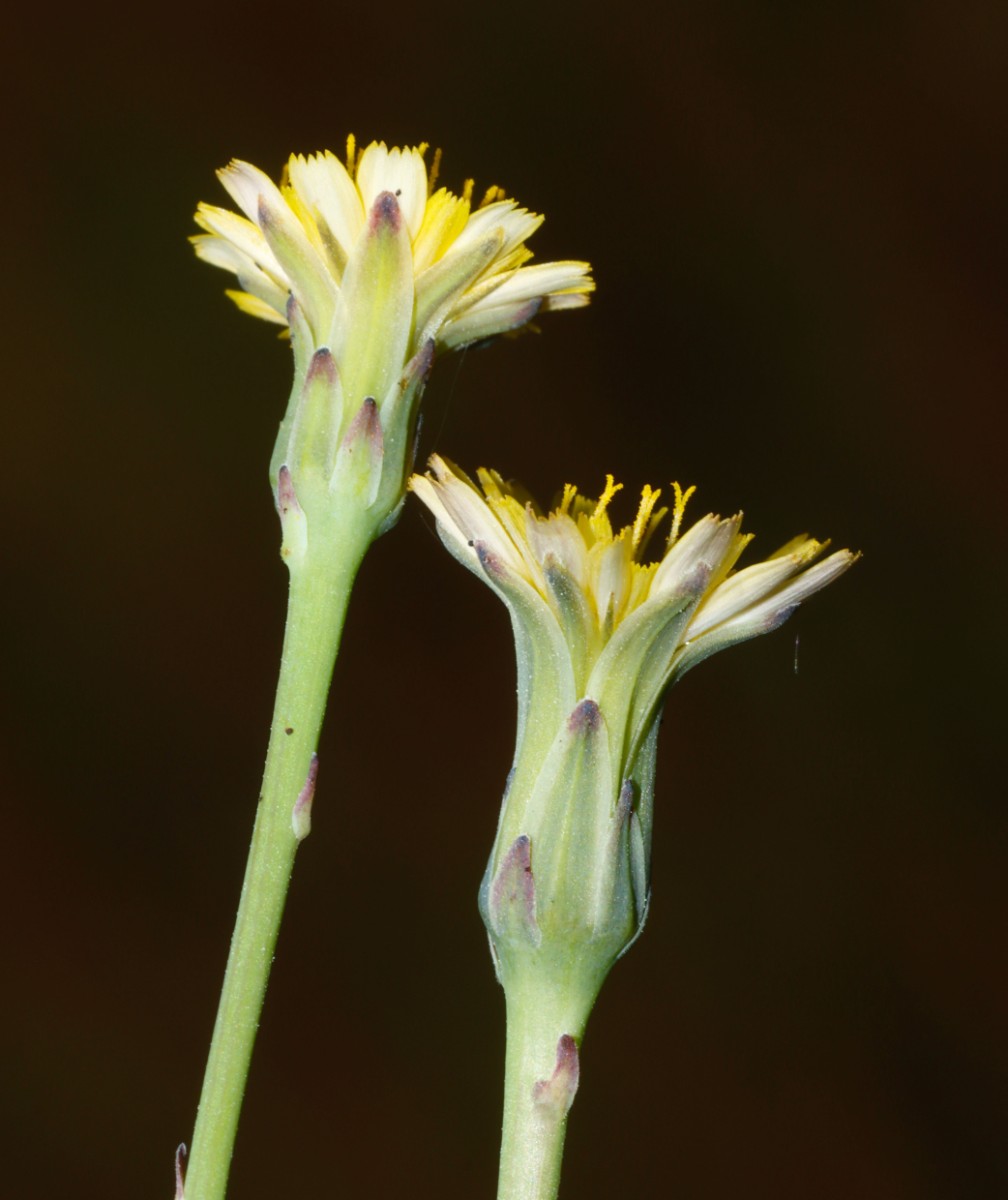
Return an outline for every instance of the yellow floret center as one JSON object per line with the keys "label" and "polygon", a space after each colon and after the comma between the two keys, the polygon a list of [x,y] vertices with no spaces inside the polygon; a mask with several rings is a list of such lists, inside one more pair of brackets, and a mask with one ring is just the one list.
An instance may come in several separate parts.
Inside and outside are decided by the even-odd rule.
{"label": "yellow floret center", "polygon": [[[553,515],[566,515],[574,519],[588,547],[600,544],[608,545],[629,537],[631,559],[636,559],[645,551],[648,541],[668,509],[656,507],[663,491],[644,484],[633,524],[614,534],[608,511],[611,502],[624,485],[615,481],[613,475],[607,475],[604,489],[597,501],[581,495],[574,484],[566,484]],[[672,524],[667,543],[669,548],[677,539],[687,504],[696,489],[692,485],[684,491],[678,482],[673,482],[674,498],[672,509]]]}

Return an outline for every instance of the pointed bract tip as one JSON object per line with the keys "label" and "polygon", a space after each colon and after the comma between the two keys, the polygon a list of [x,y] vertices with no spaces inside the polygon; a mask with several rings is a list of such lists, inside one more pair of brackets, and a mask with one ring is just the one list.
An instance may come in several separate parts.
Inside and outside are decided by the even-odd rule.
{"label": "pointed bract tip", "polygon": [[586,698],[575,707],[568,720],[568,728],[571,733],[588,732],[594,732],[600,727],[602,720],[602,715],[598,705],[593,699]]}
{"label": "pointed bract tip", "polygon": [[398,385],[401,392],[405,392],[410,388],[425,385],[433,364],[435,344],[433,339],[427,339],[407,363],[399,379]]}
{"label": "pointed bract tip", "polygon": [[396,196],[390,191],[383,191],[375,200],[369,216],[370,230],[378,232],[383,226],[397,232],[402,222],[401,210]]}
{"label": "pointed bract tip", "polygon": [[579,1056],[576,1040],[569,1034],[562,1034],[558,1041],[554,1071],[549,1079],[537,1081],[533,1086],[533,1101],[541,1117],[561,1121],[570,1109],[579,1084]]}
{"label": "pointed bract tip", "polygon": [[175,1200],[184,1200],[184,1164],[187,1154],[187,1148],[185,1143],[180,1143],[175,1152],[174,1164],[175,1182]]}
{"label": "pointed bract tip", "polygon": [[565,1070],[568,1074],[574,1073],[575,1078],[579,1072],[579,1059],[577,1043],[574,1037],[569,1034],[562,1034],[558,1041],[556,1070]]}
{"label": "pointed bract tip", "polygon": [[494,581],[502,580],[506,575],[506,571],[502,562],[488,547],[484,541],[474,540],[471,544],[481,566],[490,579]]}
{"label": "pointed bract tip", "polygon": [[328,382],[335,382],[337,371],[336,365],[329,347],[321,347],[313,353],[307,374],[306,382],[313,383],[323,378]]}
{"label": "pointed bract tip", "polygon": [[713,568],[711,564],[702,560],[697,562],[681,581],[675,593],[677,597],[688,596],[692,598],[699,599],[706,591],[713,573]]}
{"label": "pointed bract tip", "polygon": [[351,422],[342,444],[351,451],[357,442],[366,442],[373,453],[378,454],[383,451],[383,431],[378,407],[374,397],[367,396]]}
{"label": "pointed bract tip", "polygon": [[311,758],[305,783],[295,802],[292,812],[292,827],[294,835],[298,842],[302,841],[311,831],[311,822],[312,808],[317,779],[319,759],[317,753],[313,752]]}
{"label": "pointed bract tip", "polygon": [[286,516],[289,512],[298,513],[302,511],[295,491],[290,470],[284,463],[279,469],[277,487],[277,507],[281,517]]}
{"label": "pointed bract tip", "polygon": [[531,862],[531,843],[528,835],[520,835],[512,844],[504,857],[491,885],[489,900],[490,919],[500,935],[514,926],[510,918],[517,917],[517,927],[536,945],[540,944],[542,935],[537,922],[535,884]]}
{"label": "pointed bract tip", "polygon": [[408,364],[400,383],[401,387],[405,388],[411,382],[417,379],[425,383],[433,365],[435,350],[435,342],[433,338],[428,338],[423,344]]}

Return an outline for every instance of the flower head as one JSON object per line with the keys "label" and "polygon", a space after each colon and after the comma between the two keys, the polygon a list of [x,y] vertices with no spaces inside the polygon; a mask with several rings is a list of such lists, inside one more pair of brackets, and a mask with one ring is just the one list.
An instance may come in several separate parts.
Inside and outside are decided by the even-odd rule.
{"label": "flower head", "polygon": [[684,509],[691,493],[673,485],[670,528],[654,560],[646,557],[669,510],[659,506],[660,492],[644,487],[633,523],[615,530],[608,509],[619,488],[610,476],[600,499],[587,498],[568,485],[555,509],[543,513],[523,491],[489,470],[478,473],[480,487],[447,462],[434,456],[427,476],[414,476],[409,485],[436,517],[439,532],[449,551],[495,590],[511,611],[518,655],[519,727],[515,761],[483,890],[483,910],[500,963],[556,933],[567,947],[577,926],[605,969],[636,933],[646,911],[655,743],[660,706],[670,685],[713,652],[779,627],[800,603],[844,572],[857,556],[843,549],[822,559],[826,544],[802,535],[762,562],[734,569],[750,537],[741,532],[741,517],[705,516],[682,532]]}
{"label": "flower head", "polygon": [[430,173],[425,162],[426,146],[388,149],[384,142],[373,142],[360,152],[350,137],[345,163],[330,152],[290,156],[279,186],[258,168],[237,159],[217,174],[243,215],[202,202],[195,219],[205,232],[192,238],[198,256],[235,274],[241,287],[228,293],[242,310],[285,326],[289,295],[296,297],[318,345],[333,345],[344,310],[340,297],[356,282],[353,261],[369,225],[389,223],[408,263],[412,350],[434,337],[437,348],[453,348],[525,325],[537,311],[585,305],[594,286],[587,263],[569,261],[527,266],[532,253],[525,244],[544,219],[507,198],[500,187],[490,187],[477,207],[472,204],[473,181],[468,180],[459,196],[442,187],[434,189],[438,156]]}
{"label": "flower head", "polygon": [[199,257],[235,274],[240,287],[228,293],[245,312],[289,328],[295,360],[295,382],[271,463],[271,480],[284,524],[287,561],[304,549],[334,500],[361,514],[361,536],[368,540],[395,521],[412,461],[419,399],[436,353],[523,327],[540,311],[585,305],[594,286],[586,262],[559,262],[530,266],[526,241],[543,220],[492,187],[474,209],[471,180],[459,195],[434,187],[438,158],[428,173],[424,146],[401,149],[374,142],[359,153],[351,136],[345,164],[329,152],[290,158],[278,186],[257,167],[236,160],[217,174],[242,213],[202,203],[195,217],[203,232],[192,239]]}

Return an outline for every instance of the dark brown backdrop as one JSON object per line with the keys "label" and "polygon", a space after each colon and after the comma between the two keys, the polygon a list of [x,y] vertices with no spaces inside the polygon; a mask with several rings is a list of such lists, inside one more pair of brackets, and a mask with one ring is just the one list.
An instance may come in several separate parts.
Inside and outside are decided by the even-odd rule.
{"label": "dark brown backdrop", "polygon": [[[589,1027],[563,1182],[566,1197],[981,1198],[1006,1194],[1004,814],[998,783],[1004,670],[1003,451],[1005,251],[1006,11],[999,3],[704,3],[512,6],[264,5],[22,12],[8,28],[5,74],[5,565],[0,773],[4,804],[3,1191],[22,1200],[168,1198],[174,1145],[189,1135],[258,785],[281,632],[285,583],[265,471],[290,372],[285,347],[223,298],[224,276],[196,262],[185,243],[197,199],[221,199],[212,170],[236,154],[275,172],[291,149],[339,148],[346,134],[442,144],[445,182],[498,182],[549,219],[533,243],[539,257],[590,257],[600,286],[592,309],[546,320],[543,334],[443,363],[430,389],[424,448],[516,475],[546,496],[567,479],[594,490],[610,470],[630,485],[697,482],[694,514],[743,506],[763,552],[803,529],[864,550],[863,563],[776,635],[708,663],[672,695],[661,745],[652,917],[644,937],[614,972]],[[492,1196],[501,1081],[502,1012],[474,902],[513,741],[513,665],[505,612],[439,548],[415,504],[367,559],[354,600],[323,743],[315,830],[300,855],[238,1144],[233,1197]]]}

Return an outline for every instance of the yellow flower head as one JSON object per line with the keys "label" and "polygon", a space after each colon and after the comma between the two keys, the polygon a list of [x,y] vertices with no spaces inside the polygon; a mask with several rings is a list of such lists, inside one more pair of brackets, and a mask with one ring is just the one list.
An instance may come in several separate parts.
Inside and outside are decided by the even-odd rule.
{"label": "yellow flower head", "polygon": [[480,901],[500,979],[506,990],[530,973],[555,969],[590,1002],[611,964],[640,931],[647,910],[658,716],[666,690],[688,669],[717,650],[778,627],[802,601],[847,570],[856,557],[844,549],[816,563],[825,545],[805,536],[794,539],[767,560],[736,571],[735,565],[749,538],[740,531],[741,517],[704,516],[683,533],[680,528],[689,494],[673,484],[671,528],[653,561],[645,557],[668,510],[657,506],[661,494],[645,486],[634,522],[616,530],[608,512],[619,487],[610,476],[598,501],[567,486],[557,507],[545,513],[523,492],[492,471],[479,471],[479,487],[448,462],[434,456],[426,476],[412,476],[410,487],[435,516],[447,549],[495,590],[510,608],[517,652],[519,713],[516,750]]}
{"label": "yellow flower head", "polygon": [[800,603],[844,572],[857,557],[843,549],[816,563],[827,544],[804,536],[793,539],[768,559],[735,572],[733,568],[751,536],[741,532],[741,514],[725,519],[709,514],[681,533],[682,519],[692,488],[684,493],[675,483],[670,528],[660,553],[650,562],[645,555],[669,509],[657,507],[661,492],[644,487],[634,522],[616,530],[609,519],[609,506],[619,487],[610,476],[599,500],[584,497],[568,484],[554,510],[545,513],[519,488],[504,481],[495,471],[478,471],[479,487],[450,463],[434,455],[427,476],[412,476],[410,487],[436,517],[440,536],[452,553],[498,592],[508,605],[527,646],[538,645],[537,660],[549,661],[554,695],[565,713],[585,697],[601,703],[616,692],[627,699],[627,711],[604,713],[628,738],[619,757],[624,763],[639,745],[669,685],[702,659],[720,649],[778,627]]}
{"label": "yellow flower head", "polygon": [[195,220],[205,232],[192,238],[198,256],[235,274],[241,287],[228,293],[244,312],[283,325],[288,323],[288,297],[292,294],[303,309],[317,345],[331,345],[337,335],[333,325],[346,317],[340,296],[368,223],[401,224],[411,259],[412,351],[433,337],[438,348],[453,348],[525,325],[538,311],[583,306],[594,286],[587,263],[567,261],[528,266],[531,252],[524,243],[543,221],[492,186],[474,209],[471,180],[457,196],[442,186],[434,191],[439,155],[428,172],[425,145],[399,149],[375,141],[361,151],[349,137],[345,163],[330,152],[291,156],[278,186],[260,169],[237,159],[217,174],[243,215],[210,204],[200,203]]}
{"label": "yellow flower head", "polygon": [[438,157],[428,173],[424,146],[402,149],[375,142],[359,153],[351,136],[344,163],[329,152],[290,158],[279,185],[249,163],[234,161],[218,174],[241,213],[201,203],[195,217],[204,232],[192,238],[199,257],[236,275],[240,288],[229,293],[242,310],[290,329],[295,381],[271,460],[270,475],[284,530],[284,556],[292,567],[314,545],[341,539],[332,523],[356,522],[360,539],[373,539],[396,521],[413,462],[419,407],[426,380],[437,353],[522,327],[540,310],[584,306],[593,287],[587,263],[561,262],[530,266],[526,241],[542,220],[493,187],[474,210],[469,182],[459,196],[434,186]]}

